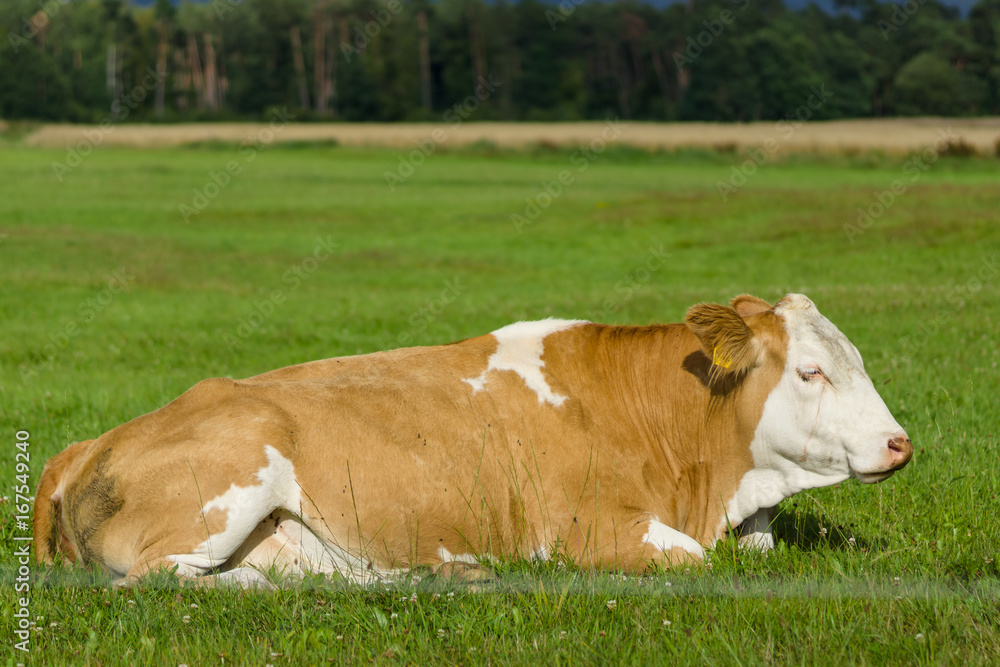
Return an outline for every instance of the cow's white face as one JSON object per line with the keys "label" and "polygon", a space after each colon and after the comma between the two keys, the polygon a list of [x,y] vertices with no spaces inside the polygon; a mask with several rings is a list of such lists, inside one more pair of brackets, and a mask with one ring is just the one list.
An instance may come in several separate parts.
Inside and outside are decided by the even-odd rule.
{"label": "cow's white face", "polygon": [[912,446],[906,434],[890,413],[864,369],[862,358],[853,344],[802,295],[789,295],[775,306],[775,313],[783,319],[788,337],[787,359],[782,377],[767,399],[752,445],[755,467],[780,471],[791,492],[828,485],[853,477],[866,484],[885,480],[908,462],[912,454]]}

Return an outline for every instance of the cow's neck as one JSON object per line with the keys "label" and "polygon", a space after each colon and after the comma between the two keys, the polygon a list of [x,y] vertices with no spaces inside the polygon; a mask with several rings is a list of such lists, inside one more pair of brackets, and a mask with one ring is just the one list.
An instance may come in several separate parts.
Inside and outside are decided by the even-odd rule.
{"label": "cow's neck", "polygon": [[663,478],[659,486],[664,494],[676,494],[669,504],[678,512],[676,517],[661,517],[705,542],[718,538],[728,524],[734,527],[760,507],[749,507],[755,499],[744,494],[739,516],[728,516],[741,483],[755,474],[751,444],[768,396],[779,381],[784,364],[783,355],[777,355],[741,379],[722,378],[710,383],[711,362],[702,352],[697,339],[683,324],[654,327],[609,327],[599,331],[597,357],[617,361],[601,366],[614,369],[608,380],[616,397],[624,397],[632,404],[618,403],[622,419],[632,423],[638,438],[650,444],[652,457]]}

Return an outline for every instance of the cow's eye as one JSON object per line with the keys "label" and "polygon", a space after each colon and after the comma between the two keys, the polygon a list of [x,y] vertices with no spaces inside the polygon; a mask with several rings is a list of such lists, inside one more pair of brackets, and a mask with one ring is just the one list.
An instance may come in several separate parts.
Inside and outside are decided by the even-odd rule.
{"label": "cow's eye", "polygon": [[798,370],[800,377],[804,382],[808,382],[820,380],[824,378],[824,376],[821,370],[817,368],[803,368]]}

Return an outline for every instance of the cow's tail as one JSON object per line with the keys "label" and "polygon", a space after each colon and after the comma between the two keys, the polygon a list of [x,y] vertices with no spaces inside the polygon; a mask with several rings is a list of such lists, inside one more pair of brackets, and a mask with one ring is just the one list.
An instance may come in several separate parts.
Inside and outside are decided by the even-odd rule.
{"label": "cow's tail", "polygon": [[94,440],[88,440],[73,444],[49,460],[44,467],[35,498],[33,520],[33,539],[36,558],[39,563],[51,563],[60,552],[71,561],[75,561],[77,556],[76,550],[68,536],[63,523],[61,488],[64,476],[71,463],[87,451],[89,444]]}

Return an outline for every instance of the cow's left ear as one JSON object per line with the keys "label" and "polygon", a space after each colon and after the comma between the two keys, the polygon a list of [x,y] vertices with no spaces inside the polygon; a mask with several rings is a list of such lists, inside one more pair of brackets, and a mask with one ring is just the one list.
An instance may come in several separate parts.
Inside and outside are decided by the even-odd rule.
{"label": "cow's left ear", "polygon": [[685,317],[684,324],[698,337],[704,353],[712,363],[712,374],[731,373],[738,374],[748,371],[756,364],[759,357],[759,347],[752,331],[735,308],[717,304],[699,304],[689,309]]}
{"label": "cow's left ear", "polygon": [[746,318],[772,310],[773,306],[766,301],[754,296],[747,294],[743,294],[732,299],[730,305],[742,318]]}

